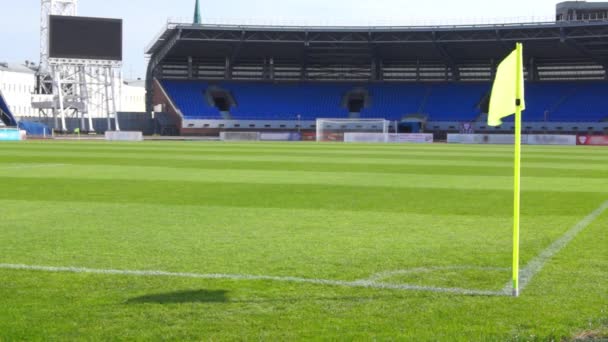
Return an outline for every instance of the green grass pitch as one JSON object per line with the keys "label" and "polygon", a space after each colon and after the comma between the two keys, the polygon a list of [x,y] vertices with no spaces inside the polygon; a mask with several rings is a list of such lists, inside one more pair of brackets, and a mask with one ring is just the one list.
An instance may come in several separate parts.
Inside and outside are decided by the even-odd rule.
{"label": "green grass pitch", "polygon": [[[384,340],[449,341],[562,340],[584,335],[608,337],[608,210],[586,223],[584,230],[546,262],[518,298],[497,295],[510,281],[512,222],[512,146],[292,144],[274,143],[149,142],[138,144],[93,142],[28,142],[0,144],[0,341],[45,340]],[[608,148],[523,147],[521,263],[523,268],[608,200]],[[73,267],[81,269],[47,269],[43,267]]]}

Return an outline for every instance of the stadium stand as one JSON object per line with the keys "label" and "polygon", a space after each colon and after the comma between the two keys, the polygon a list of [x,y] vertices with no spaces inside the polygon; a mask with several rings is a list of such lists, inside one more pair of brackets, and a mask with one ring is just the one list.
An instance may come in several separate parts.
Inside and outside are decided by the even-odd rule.
{"label": "stadium stand", "polygon": [[[590,122],[605,121],[608,117],[608,108],[605,101],[608,91],[608,83],[602,82],[589,83],[552,84],[556,93],[559,93],[561,97],[555,102],[553,107],[548,107],[548,121],[552,121],[563,122],[567,121],[584,122]],[[538,94],[533,94],[539,97],[550,98],[552,92],[548,85],[542,85],[538,87]]]}
{"label": "stadium stand", "polygon": [[362,110],[361,117],[366,118],[384,118],[388,120],[401,120],[406,114],[417,114],[422,106],[427,93],[431,86],[411,84],[376,84],[369,87],[370,99],[370,106]]}
{"label": "stadium stand", "polygon": [[[217,89],[221,89],[229,93],[236,102],[228,109],[233,119],[256,120],[276,120],[288,118],[293,119],[299,114],[303,120],[314,120],[317,116],[348,117],[348,111],[340,106],[341,97],[350,88],[346,85],[330,84],[288,84],[282,85],[257,82],[239,83],[221,82],[216,85]],[[213,119],[222,119],[223,117],[219,108],[214,105],[212,97],[206,95],[210,87],[209,82],[183,81],[163,81],[163,85],[186,118]]]}
{"label": "stadium stand", "polygon": [[340,105],[342,98],[349,89],[349,85],[333,84],[317,84],[297,83],[284,85],[267,83],[223,83],[222,86],[231,91],[237,104],[232,113],[234,118],[247,120],[262,118],[266,120],[296,119],[296,115],[301,115],[302,120],[314,120],[318,117],[348,118],[348,110]]}
{"label": "stadium stand", "polygon": [[222,117],[218,109],[205,100],[204,94],[208,87],[208,82],[182,81],[164,81],[163,86],[168,94],[184,115],[186,117],[193,117],[201,119],[221,119]]}
{"label": "stadium stand", "polygon": [[[301,115],[301,120],[313,120],[324,117],[346,118],[352,115],[343,99],[348,92],[354,89],[365,89],[369,95],[369,102],[359,113],[361,118],[384,118],[388,120],[402,120],[406,115],[417,114],[425,115],[431,121],[473,121],[481,115],[477,105],[490,88],[490,83],[396,84],[392,83],[376,84],[303,83],[221,82],[212,85],[208,82],[186,81],[162,81],[163,85],[185,117],[191,119],[223,119],[227,117],[215,106],[212,97],[206,95],[212,86],[225,92],[235,101],[225,110],[234,120],[295,120],[296,115]],[[528,82],[527,87],[527,108],[524,121],[532,122],[556,121],[587,122],[598,122],[608,117],[608,108],[601,100],[608,92],[608,82],[548,82],[538,83]]]}
{"label": "stadium stand", "polygon": [[1,91],[0,92],[0,118],[2,122],[5,126],[9,126],[13,127],[18,125],[8,106],[8,104],[5,99]]}
{"label": "stadium stand", "polygon": [[515,42],[523,42],[524,48],[527,108],[523,118],[530,130],[559,133],[579,129],[600,132],[607,131],[608,112],[603,100],[608,87],[608,51],[596,42],[608,39],[608,18],[514,24],[412,27],[293,27],[241,26],[170,23],[146,50],[150,58],[146,80],[147,93],[146,107],[151,112],[158,108],[166,114],[167,126],[175,126],[181,135],[216,135],[225,130],[314,130],[316,118],[381,118],[390,120],[393,128],[416,122],[437,133],[457,131],[462,124],[477,122],[476,129],[488,132],[509,131],[512,125],[495,128],[485,127],[480,104],[489,92],[498,62],[510,52]]}

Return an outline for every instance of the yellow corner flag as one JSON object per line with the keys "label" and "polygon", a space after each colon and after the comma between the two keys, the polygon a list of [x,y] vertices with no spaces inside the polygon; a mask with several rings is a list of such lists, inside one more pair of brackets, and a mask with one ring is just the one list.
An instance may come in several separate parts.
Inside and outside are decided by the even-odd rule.
{"label": "yellow corner flag", "polygon": [[514,51],[499,65],[491,94],[488,116],[488,125],[493,126],[498,126],[502,124],[502,119],[515,113],[515,145],[514,172],[514,200],[513,239],[513,263],[512,267],[513,293],[514,296],[519,296],[519,244],[520,214],[521,154],[521,135],[522,117],[521,112],[525,109],[524,88],[523,48],[521,43],[517,43]]}
{"label": "yellow corner flag", "polygon": [[502,123],[502,118],[512,115],[516,113],[518,103],[520,110],[525,110],[524,88],[523,53],[522,43],[517,43],[516,49],[499,65],[493,86],[490,101],[488,116],[488,125],[493,126],[500,126]]}

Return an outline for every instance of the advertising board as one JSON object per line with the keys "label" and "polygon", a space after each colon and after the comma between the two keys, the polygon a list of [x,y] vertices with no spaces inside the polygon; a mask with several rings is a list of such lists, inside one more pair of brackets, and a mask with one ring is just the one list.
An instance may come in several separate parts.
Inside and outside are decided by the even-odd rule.
{"label": "advertising board", "polygon": [[344,133],[344,141],[354,143],[432,143],[434,140],[433,134],[404,134],[390,133],[386,134],[382,133]]}
{"label": "advertising board", "polygon": [[576,137],[576,144],[578,145],[599,146],[608,146],[608,136],[602,135],[580,135]]}
{"label": "advertising board", "polygon": [[[513,144],[515,139],[514,134],[448,134],[447,141],[449,143],[472,144]],[[573,135],[522,135],[521,143],[528,145],[560,145],[564,146],[571,145],[576,145],[578,139]]]}
{"label": "advertising board", "polygon": [[19,129],[5,128],[0,128],[0,141],[18,141],[22,140],[22,135]]}
{"label": "advertising board", "polygon": [[118,131],[106,131],[105,134],[105,140],[110,141],[143,141],[143,133],[141,132]]}
{"label": "advertising board", "polygon": [[270,132],[266,133],[260,133],[260,140],[263,141],[298,141],[302,140],[301,134],[292,132]]}

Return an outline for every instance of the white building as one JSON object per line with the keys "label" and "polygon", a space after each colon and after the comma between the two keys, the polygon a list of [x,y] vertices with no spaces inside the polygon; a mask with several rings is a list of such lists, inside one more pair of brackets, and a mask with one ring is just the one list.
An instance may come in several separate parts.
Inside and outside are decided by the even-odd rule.
{"label": "white building", "polygon": [[38,111],[31,106],[31,98],[36,86],[36,82],[35,71],[24,65],[16,65],[0,62],[0,89],[4,96],[10,110],[14,116],[19,117],[34,116],[38,115]]}
{"label": "white building", "polygon": [[144,80],[136,79],[138,80],[126,80],[121,83],[121,89],[120,100],[118,104],[117,104],[119,112],[145,112],[146,91],[145,84]]}
{"label": "white building", "polygon": [[[24,117],[35,117],[39,115],[38,110],[32,107],[31,103],[36,85],[35,65],[29,65],[9,64],[4,62],[0,62],[0,88],[8,104],[10,110],[17,119]],[[145,112],[145,82],[141,80],[135,80],[126,82],[118,81],[120,85],[118,91],[120,96],[116,96],[118,100],[116,104],[118,112]],[[93,118],[106,117],[106,114],[92,108],[91,115]]]}

